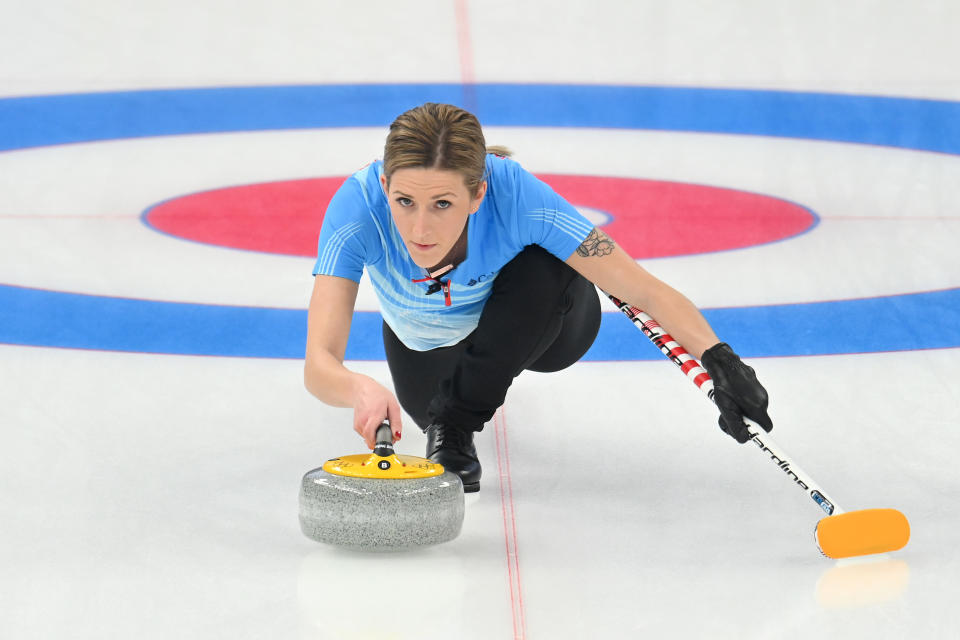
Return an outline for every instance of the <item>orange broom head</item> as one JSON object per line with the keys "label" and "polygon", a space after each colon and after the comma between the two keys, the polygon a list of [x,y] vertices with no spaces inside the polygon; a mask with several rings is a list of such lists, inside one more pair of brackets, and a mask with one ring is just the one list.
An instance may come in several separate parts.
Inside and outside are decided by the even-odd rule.
{"label": "orange broom head", "polygon": [[904,547],[908,542],[910,535],[909,523],[902,513],[894,509],[867,509],[830,516],[819,521],[816,528],[816,541],[822,553],[831,558],[842,558],[895,551]]}

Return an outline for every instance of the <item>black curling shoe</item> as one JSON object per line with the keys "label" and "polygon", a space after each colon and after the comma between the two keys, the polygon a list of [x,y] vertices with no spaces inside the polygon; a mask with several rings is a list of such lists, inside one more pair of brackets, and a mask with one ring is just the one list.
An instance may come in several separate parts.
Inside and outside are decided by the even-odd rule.
{"label": "black curling shoe", "polygon": [[474,432],[443,424],[432,424],[425,430],[428,438],[426,450],[427,456],[431,461],[440,464],[447,470],[458,475],[461,479],[465,493],[475,492],[479,491],[479,482],[482,471],[473,441]]}

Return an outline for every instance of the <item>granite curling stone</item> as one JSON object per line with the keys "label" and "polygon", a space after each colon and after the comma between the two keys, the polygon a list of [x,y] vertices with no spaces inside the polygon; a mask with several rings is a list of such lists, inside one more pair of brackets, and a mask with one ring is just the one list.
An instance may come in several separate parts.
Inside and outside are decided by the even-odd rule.
{"label": "granite curling stone", "polygon": [[385,423],[377,429],[377,445],[373,453],[335,458],[303,475],[299,498],[299,515],[301,530],[307,537],[319,542],[364,551],[395,551],[423,547],[450,541],[460,533],[464,515],[464,493],[459,476],[424,458],[394,454],[390,427]]}

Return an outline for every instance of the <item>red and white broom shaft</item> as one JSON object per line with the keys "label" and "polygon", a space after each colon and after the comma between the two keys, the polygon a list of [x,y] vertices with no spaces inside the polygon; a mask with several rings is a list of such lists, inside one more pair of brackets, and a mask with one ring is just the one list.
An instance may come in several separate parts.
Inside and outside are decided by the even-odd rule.
{"label": "red and white broom shaft", "polygon": [[[695,358],[691,355],[650,316],[640,309],[620,300],[611,294],[603,292],[633,323],[670,360],[710,399],[714,401],[714,386],[711,377]],[[802,489],[829,515],[837,515],[844,512],[819,486],[816,482],[789,457],[758,424],[748,418],[744,417],[752,441],[764,452],[769,454],[771,460],[790,477],[793,482]]]}

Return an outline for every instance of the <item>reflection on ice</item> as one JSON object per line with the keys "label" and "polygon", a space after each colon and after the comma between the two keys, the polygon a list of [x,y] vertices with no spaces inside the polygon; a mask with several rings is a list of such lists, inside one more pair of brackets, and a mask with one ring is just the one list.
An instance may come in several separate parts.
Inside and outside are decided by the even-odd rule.
{"label": "reflection on ice", "polygon": [[891,601],[901,597],[908,587],[910,573],[909,566],[903,559],[895,559],[883,553],[883,555],[839,560],[835,565],[824,573],[817,582],[815,592],[817,602],[822,606],[828,608],[856,608]]}

